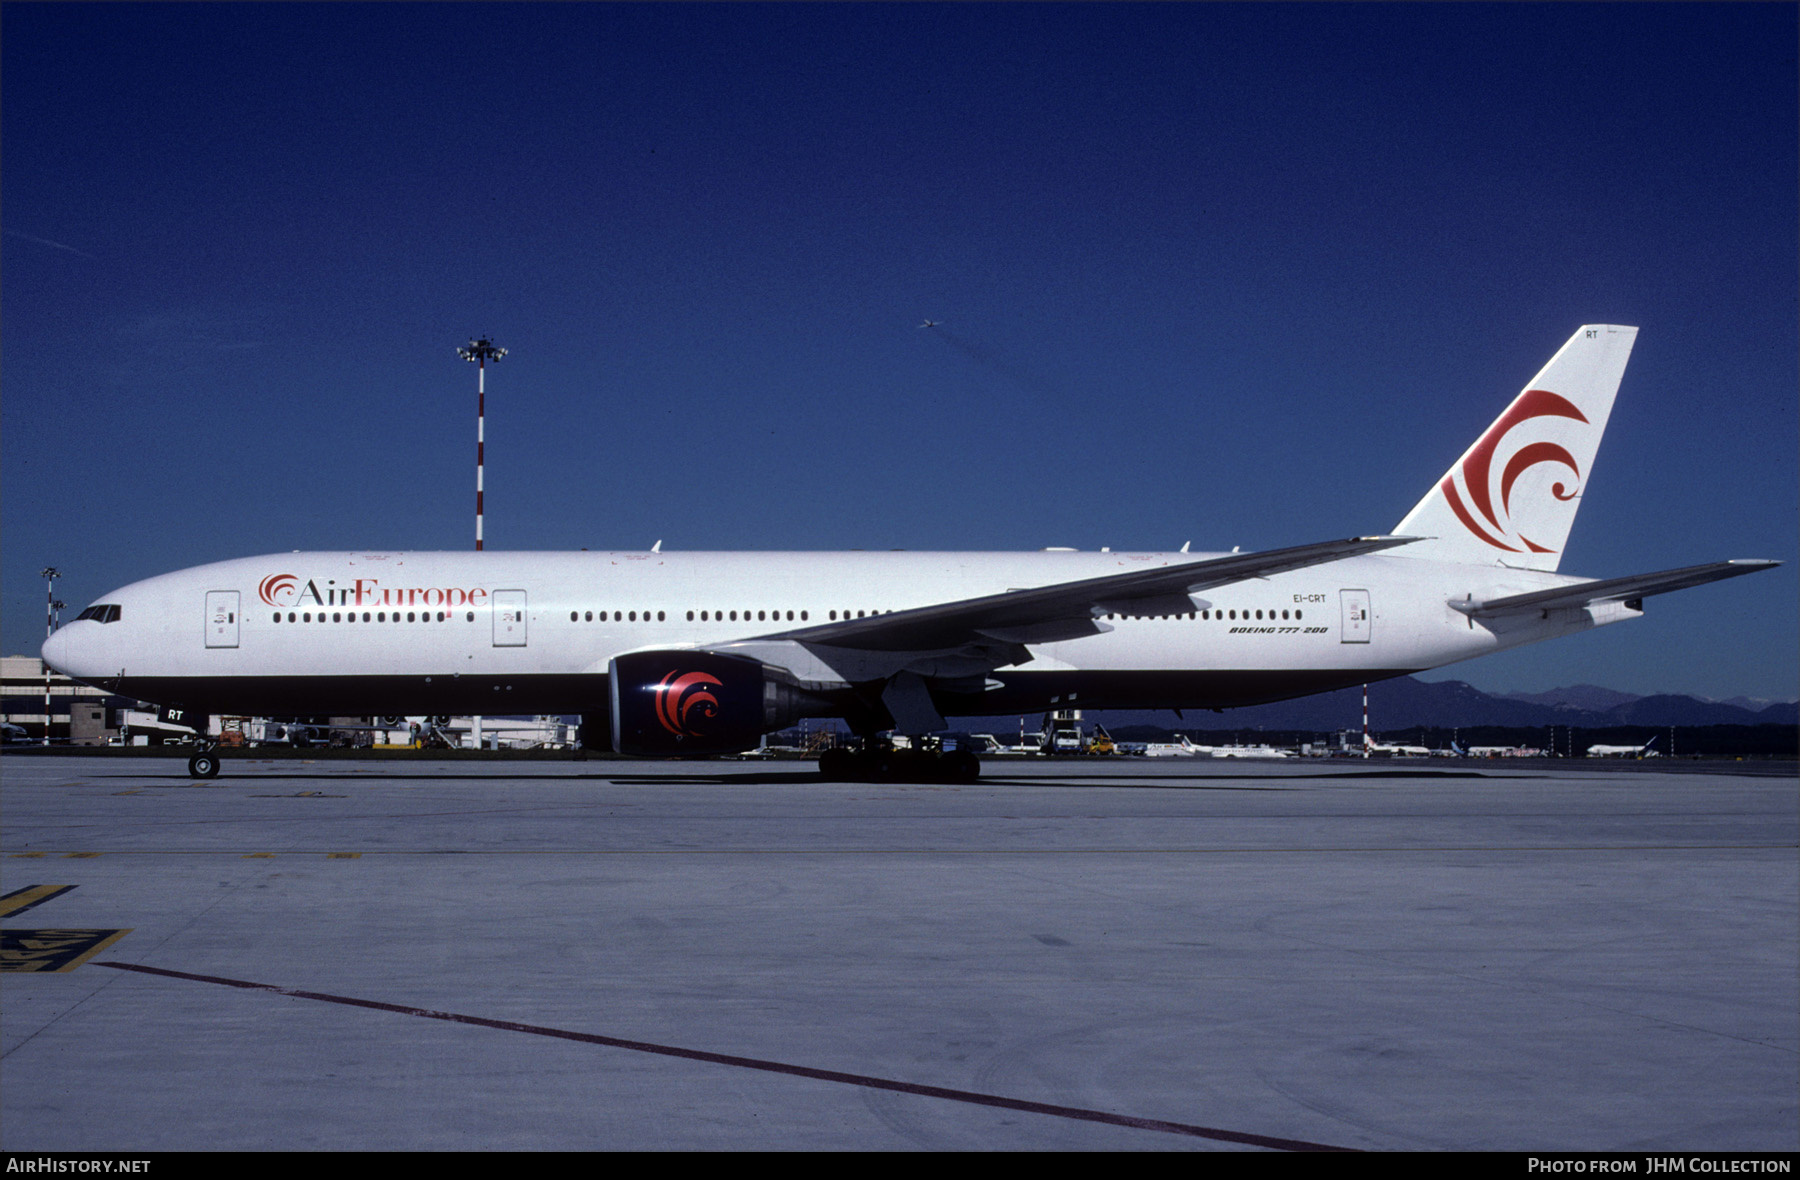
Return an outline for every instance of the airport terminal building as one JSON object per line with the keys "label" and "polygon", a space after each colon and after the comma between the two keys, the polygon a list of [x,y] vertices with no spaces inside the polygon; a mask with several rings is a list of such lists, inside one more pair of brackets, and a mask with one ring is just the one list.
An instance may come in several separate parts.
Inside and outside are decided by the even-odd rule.
{"label": "airport terminal building", "polygon": [[6,723],[8,740],[41,744],[46,730],[46,684],[48,688],[48,725],[51,744],[89,746],[105,745],[121,736],[124,712],[145,707],[139,703],[78,682],[52,671],[46,680],[46,668],[39,656],[0,656],[0,719]]}

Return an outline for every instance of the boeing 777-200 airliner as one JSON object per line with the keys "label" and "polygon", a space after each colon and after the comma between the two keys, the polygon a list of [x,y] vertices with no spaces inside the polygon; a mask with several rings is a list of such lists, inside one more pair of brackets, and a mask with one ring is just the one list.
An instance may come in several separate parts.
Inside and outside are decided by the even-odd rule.
{"label": "boeing 777-200 airliner", "polygon": [[[1032,712],[1054,708],[1223,708],[1279,700],[1422,670],[1639,616],[1644,597],[1767,568],[1775,561],[1731,561],[1598,581],[1556,572],[1636,334],[1635,327],[1583,326],[1395,528],[1394,532],[1253,553],[659,552],[301,552],[223,561],[136,582],[107,595],[45,642],[48,665],[86,683],[191,716],[240,715],[582,713],[588,742],[633,755],[705,755],[740,751],[802,718],[841,718],[867,739],[860,764],[822,766],[828,773],[867,771],[883,758],[879,734],[927,735],[947,728],[944,717]],[[954,779],[978,774],[973,755],[948,753],[937,768]],[[190,764],[197,775],[216,774],[218,762],[205,751]]]}

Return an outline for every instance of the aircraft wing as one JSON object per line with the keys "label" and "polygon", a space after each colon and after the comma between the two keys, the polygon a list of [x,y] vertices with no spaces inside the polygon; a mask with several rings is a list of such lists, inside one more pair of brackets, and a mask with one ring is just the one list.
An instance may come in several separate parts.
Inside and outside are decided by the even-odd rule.
{"label": "aircraft wing", "polygon": [[1648,596],[1688,588],[1777,566],[1778,560],[1739,559],[1671,570],[1582,583],[1478,602],[1451,600],[1450,607],[1474,618],[1483,618],[1518,612],[1573,608],[1608,602],[1632,602]]}
{"label": "aircraft wing", "polygon": [[1175,614],[1197,609],[1188,596],[1211,588],[1335,561],[1408,543],[1417,538],[1375,535],[1254,553],[1232,554],[979,597],[797,629],[758,638],[809,645],[886,652],[946,651],[977,646],[1047,643],[1093,635],[1106,630],[1095,618],[1108,613]]}

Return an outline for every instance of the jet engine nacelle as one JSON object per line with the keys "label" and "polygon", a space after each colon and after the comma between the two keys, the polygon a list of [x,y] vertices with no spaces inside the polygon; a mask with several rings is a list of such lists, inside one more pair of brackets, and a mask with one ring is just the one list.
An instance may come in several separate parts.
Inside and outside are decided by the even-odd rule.
{"label": "jet engine nacelle", "polygon": [[784,671],[750,658],[695,651],[674,650],[630,653],[610,660],[609,672],[613,748],[619,753],[657,756],[731,754],[757,746],[762,736],[825,708],[825,701],[795,686]]}

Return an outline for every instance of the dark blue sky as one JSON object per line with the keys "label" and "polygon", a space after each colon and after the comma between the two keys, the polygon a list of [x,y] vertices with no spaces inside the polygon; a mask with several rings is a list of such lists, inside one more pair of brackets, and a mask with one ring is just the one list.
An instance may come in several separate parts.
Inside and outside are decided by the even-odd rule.
{"label": "dark blue sky", "polygon": [[1155,548],[1267,548],[1390,528],[1580,323],[1616,321],[1643,329],[1562,569],[1603,577],[1739,556],[1788,560],[1781,571],[1654,600],[1647,620],[1447,671],[1489,690],[1533,690],[1585,680],[1625,690],[1795,696],[1798,356],[1795,5],[83,5],[8,3],[0,8],[4,370],[0,439],[5,652],[36,652],[46,564],[74,610],[121,582],[208,560],[300,548],[472,548],[474,372],[452,350],[482,332],[513,351],[489,376],[488,548]]}

